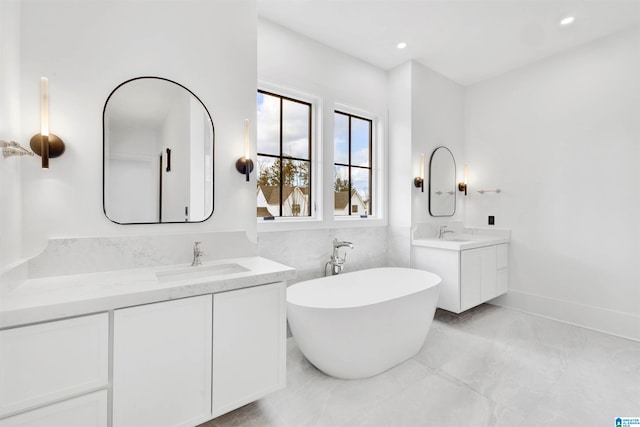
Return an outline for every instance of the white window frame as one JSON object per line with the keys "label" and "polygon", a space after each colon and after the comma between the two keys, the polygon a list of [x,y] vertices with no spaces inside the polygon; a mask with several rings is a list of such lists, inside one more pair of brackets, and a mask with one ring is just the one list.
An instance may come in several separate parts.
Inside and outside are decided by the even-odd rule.
{"label": "white window frame", "polygon": [[311,195],[311,216],[297,217],[277,217],[267,220],[261,217],[257,217],[258,231],[274,231],[278,229],[307,228],[313,224],[321,223],[323,219],[323,198],[322,147],[322,113],[323,107],[321,97],[289,87],[259,80],[256,95],[261,90],[308,103],[311,105]]}

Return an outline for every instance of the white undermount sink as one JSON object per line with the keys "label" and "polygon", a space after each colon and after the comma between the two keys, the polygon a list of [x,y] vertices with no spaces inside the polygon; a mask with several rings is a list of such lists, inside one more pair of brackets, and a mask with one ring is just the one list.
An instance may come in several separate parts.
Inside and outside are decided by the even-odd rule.
{"label": "white undermount sink", "polygon": [[229,263],[227,264],[223,264],[200,266],[196,266],[182,267],[178,269],[165,271],[156,272],[157,279],[161,282],[166,282],[186,280],[190,279],[195,280],[220,276],[225,275],[246,272],[250,270],[236,263]]}

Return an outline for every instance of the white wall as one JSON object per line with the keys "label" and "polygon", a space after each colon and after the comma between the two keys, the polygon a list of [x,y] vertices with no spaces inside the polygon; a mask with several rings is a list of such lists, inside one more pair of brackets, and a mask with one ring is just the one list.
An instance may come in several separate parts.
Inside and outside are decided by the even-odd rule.
{"label": "white wall", "polygon": [[415,62],[412,65],[412,88],[411,92],[412,106],[411,114],[412,120],[412,152],[411,157],[416,173],[419,169],[419,162],[420,154],[425,154],[425,193],[414,187],[412,194],[412,224],[427,222],[438,222],[462,219],[464,215],[464,194],[456,191],[456,211],[453,217],[434,218],[430,216],[428,200],[429,160],[434,149],[440,146],[445,146],[451,151],[455,159],[457,177],[461,178],[464,159],[464,87],[436,72]]}
{"label": "white wall", "polygon": [[[470,171],[470,194],[467,199],[466,220],[469,225],[485,225],[487,215],[496,215],[496,226],[511,228],[512,232],[509,293],[499,300],[499,304],[640,340],[640,262],[640,171],[640,34],[637,28],[605,38],[468,88],[466,104],[466,150]],[[503,188],[503,193],[479,195],[476,189],[497,187]]]}
{"label": "white wall", "polygon": [[[432,151],[439,146],[445,146],[452,151],[458,166],[457,173],[461,176],[461,166],[463,162],[464,142],[464,87],[420,64],[412,61],[391,70],[388,75],[389,81],[390,132],[389,153],[390,170],[389,181],[390,194],[389,247],[388,265],[410,267],[410,237],[411,227],[419,223],[448,221],[463,219],[464,205],[461,195],[456,192],[457,206],[454,217],[436,218],[430,216],[428,203],[429,161]],[[414,178],[420,175],[420,154],[425,155],[425,171],[424,192],[414,186]]]}
{"label": "white wall", "polygon": [[[65,140],[67,148],[64,156],[51,160],[49,171],[41,170],[37,161],[22,162],[22,175],[24,195],[23,256],[30,256],[40,251],[48,237],[75,237],[233,230],[247,230],[255,239],[255,190],[253,184],[247,184],[235,170],[235,160],[243,154],[244,119],[249,118],[255,136],[256,43],[256,5],[254,0],[221,2],[202,0],[183,2],[152,1],[134,2],[52,0],[23,0],[20,34],[22,40],[21,51],[22,141],[27,141],[39,128],[39,76],[48,76],[50,87],[50,130]],[[102,213],[102,110],[108,94],[120,83],[133,77],[149,75],[165,77],[181,83],[197,94],[210,111],[215,127],[215,202],[213,218],[201,224],[123,226],[111,223]]]}
{"label": "white wall", "polygon": [[[28,140],[24,141],[20,139],[20,60],[20,33],[19,29],[20,17],[20,5],[18,0],[1,0],[0,5],[0,140],[12,141],[18,141],[28,148]],[[21,227],[22,221],[21,215],[22,211],[21,191],[22,187],[20,176],[21,163],[26,160],[18,157],[5,158],[0,154],[0,269],[11,264],[20,258],[22,245]]]}
{"label": "white wall", "polygon": [[412,162],[412,95],[412,63],[408,62],[388,72],[389,119],[389,241],[388,262],[389,266],[408,267],[410,262],[410,237],[412,192],[421,191],[414,187],[413,180],[419,173],[419,163]]}
{"label": "white wall", "polygon": [[[367,268],[385,264],[387,209],[375,211],[378,219],[352,219],[334,220],[333,172],[333,116],[336,102],[363,110],[379,117],[382,134],[376,135],[378,144],[385,144],[387,105],[386,72],[268,21],[260,19],[258,23],[258,78],[263,82],[308,94],[320,99],[322,111],[322,124],[321,133],[323,149],[316,161],[320,161],[323,187],[322,221],[293,224],[273,222],[259,225],[259,254],[298,268],[298,279],[322,276],[322,269],[331,254],[331,238],[354,241],[355,248],[348,261],[347,268]],[[380,184],[386,188],[386,157],[383,145],[377,154],[379,171],[385,179]],[[366,230],[372,227],[380,230]],[[380,207],[379,201],[373,203]]]}

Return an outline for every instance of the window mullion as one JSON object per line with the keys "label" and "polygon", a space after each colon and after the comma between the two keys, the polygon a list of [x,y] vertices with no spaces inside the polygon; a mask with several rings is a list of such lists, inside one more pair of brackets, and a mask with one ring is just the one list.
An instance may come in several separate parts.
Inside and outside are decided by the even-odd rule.
{"label": "window mullion", "polygon": [[352,162],[351,149],[351,130],[352,117],[348,115],[348,164],[349,162],[348,171],[348,215],[351,216],[352,212],[351,206],[352,200],[351,201],[352,193],[352,181],[351,166]]}
{"label": "window mullion", "polygon": [[312,143],[313,138],[312,125],[312,110],[310,107],[308,110],[308,165],[309,163],[308,172],[308,194],[307,198],[308,202],[308,208],[307,212],[308,216],[312,216],[312,210],[311,208],[313,192],[312,177],[312,162],[313,158]]}
{"label": "window mullion", "polygon": [[279,207],[280,217],[284,216],[283,215],[283,188],[284,190],[283,181],[283,162],[284,164],[283,154],[282,149],[283,151],[283,99],[284,98],[280,97],[279,134],[279,161],[280,165],[279,178]]}
{"label": "window mullion", "polygon": [[372,142],[373,138],[373,127],[372,129],[373,122],[369,120],[369,180],[369,195],[368,208],[368,212],[364,212],[367,214],[372,214],[373,210],[372,198],[373,186],[372,188],[373,164],[373,146]]}

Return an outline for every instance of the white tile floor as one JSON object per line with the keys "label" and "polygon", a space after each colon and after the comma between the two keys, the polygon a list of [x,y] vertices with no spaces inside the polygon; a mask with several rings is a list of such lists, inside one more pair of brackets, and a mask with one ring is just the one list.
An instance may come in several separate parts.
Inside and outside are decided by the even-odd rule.
{"label": "white tile floor", "polygon": [[631,341],[490,305],[483,305],[459,316],[438,310],[424,347],[414,358],[382,374],[365,380],[341,380],[325,376],[306,361],[291,338],[288,343],[287,388],[207,423],[201,427],[227,426],[315,426],[320,427],[343,426],[459,426],[463,427],[488,426],[615,426],[614,417],[640,417],[640,343]]}

